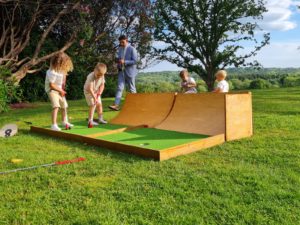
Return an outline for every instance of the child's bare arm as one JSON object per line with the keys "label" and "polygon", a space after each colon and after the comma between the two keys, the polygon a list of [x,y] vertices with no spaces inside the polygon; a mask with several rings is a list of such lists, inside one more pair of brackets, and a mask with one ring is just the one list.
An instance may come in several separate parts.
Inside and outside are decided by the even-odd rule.
{"label": "child's bare arm", "polygon": [[196,84],[196,83],[191,83],[187,84],[188,89],[189,88],[198,86]]}
{"label": "child's bare arm", "polygon": [[219,88],[217,88],[212,91],[212,92],[216,93],[220,93],[221,91],[221,89]]}
{"label": "child's bare arm", "polygon": [[88,87],[88,90],[87,90],[90,95],[92,96],[95,101],[97,100],[96,96],[93,90],[93,86],[91,82]]}
{"label": "child's bare arm", "polygon": [[103,91],[104,91],[105,85],[106,84],[102,83],[99,88],[98,92],[96,92],[100,95],[102,95]]}
{"label": "child's bare arm", "polygon": [[64,96],[66,93],[63,89],[59,88],[55,83],[50,83],[49,85],[51,90],[54,90],[60,93],[62,95],[60,96]]}

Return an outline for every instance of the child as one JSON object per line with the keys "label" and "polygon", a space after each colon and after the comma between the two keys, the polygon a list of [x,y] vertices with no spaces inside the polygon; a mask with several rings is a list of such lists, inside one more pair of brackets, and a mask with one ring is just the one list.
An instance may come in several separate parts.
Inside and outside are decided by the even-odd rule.
{"label": "child", "polygon": [[181,86],[181,92],[186,93],[197,93],[196,86],[197,86],[195,80],[191,77],[189,77],[189,74],[187,70],[182,70],[179,75],[180,75],[181,79],[182,79]]}
{"label": "child", "polygon": [[225,93],[229,91],[229,85],[227,81],[225,79],[227,75],[227,72],[224,70],[220,70],[216,73],[215,77],[216,75],[216,81],[218,82],[217,86],[213,92],[218,93]]}
{"label": "child", "polygon": [[84,94],[89,108],[88,127],[91,128],[94,126],[100,125],[98,123],[93,121],[93,118],[95,109],[97,109],[98,117],[98,122],[104,124],[108,123],[103,118],[103,111],[102,106],[101,95],[104,89],[105,85],[105,80],[104,76],[107,71],[107,67],[106,65],[102,63],[98,63],[95,68],[93,72],[88,75],[86,81],[84,85]]}
{"label": "child", "polygon": [[46,73],[45,86],[45,90],[48,95],[52,105],[52,122],[51,129],[57,131],[61,130],[57,124],[57,114],[60,108],[62,109],[62,125],[68,129],[74,126],[68,122],[67,113],[67,109],[68,105],[65,97],[66,93],[64,89],[66,81],[66,77],[69,72],[73,70],[73,64],[71,59],[66,53],[60,52],[52,57],[50,61],[50,68]]}

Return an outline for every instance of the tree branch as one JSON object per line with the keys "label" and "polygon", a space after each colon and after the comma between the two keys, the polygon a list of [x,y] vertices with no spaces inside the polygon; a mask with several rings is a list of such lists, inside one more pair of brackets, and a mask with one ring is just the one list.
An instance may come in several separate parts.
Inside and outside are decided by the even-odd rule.
{"label": "tree branch", "polygon": [[65,8],[59,12],[48,27],[44,32],[41,37],[40,41],[38,43],[32,58],[33,58],[34,61],[37,58],[43,44],[44,44],[45,40],[47,37],[49,33],[57,23],[62,16],[75,9],[80,5],[80,3],[79,1],[70,8]]}

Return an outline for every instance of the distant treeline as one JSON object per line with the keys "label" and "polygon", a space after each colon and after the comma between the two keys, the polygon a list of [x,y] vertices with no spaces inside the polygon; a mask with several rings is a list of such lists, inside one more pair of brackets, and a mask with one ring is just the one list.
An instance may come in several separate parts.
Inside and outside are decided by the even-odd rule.
{"label": "distant treeline", "polygon": [[[228,69],[228,75],[227,79],[230,85],[230,90],[241,90],[254,89],[275,88],[300,86],[300,68],[272,68],[264,69],[240,68],[238,69]],[[7,103],[26,101],[34,102],[35,101],[43,101],[47,100],[47,96],[44,90],[45,73],[29,76],[22,80],[19,87],[9,86],[0,80],[0,112],[7,110]],[[164,92],[173,92],[180,91],[180,84],[179,71],[169,71],[164,72],[160,72],[146,73],[140,72],[136,81],[137,91],[141,93]],[[83,98],[83,84],[86,78],[77,74],[73,74],[68,81],[67,86],[68,99],[78,99]],[[117,76],[109,75],[106,79],[106,88],[103,94],[103,97],[113,97],[115,93],[117,81]],[[197,87],[199,92],[207,92],[207,87],[204,81],[196,74],[191,74],[198,84]],[[0,67],[0,72],[5,73],[4,72]],[[85,70],[82,74],[88,74]]]}
{"label": "distant treeline", "polygon": [[[231,68],[227,70],[228,74],[227,81],[229,82],[231,91],[232,90],[263,89],[267,88],[271,88],[290,87],[300,86],[300,68],[264,68],[260,69],[248,68]],[[165,92],[180,91],[180,84],[179,71],[165,71],[163,72],[157,72],[139,73],[137,80],[137,87],[139,92]],[[196,74],[189,74],[197,81],[198,87],[198,91],[203,92],[207,91],[207,87],[204,81]]]}

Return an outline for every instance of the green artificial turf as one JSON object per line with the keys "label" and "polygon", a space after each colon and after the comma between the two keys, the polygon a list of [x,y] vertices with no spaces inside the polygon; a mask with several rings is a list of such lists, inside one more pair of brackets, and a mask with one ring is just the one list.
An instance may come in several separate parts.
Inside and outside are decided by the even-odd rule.
{"label": "green artificial turf", "polygon": [[87,125],[87,121],[82,121],[80,122],[73,122],[74,126],[73,128],[69,130],[64,130],[63,128],[62,132],[71,133],[71,134],[86,135],[98,133],[104,132],[121,128],[128,127],[123,125],[105,124],[101,124],[92,128],[88,128]]}
{"label": "green artificial turf", "polygon": [[[300,87],[293,88],[253,90],[253,101],[254,137],[229,142],[207,149],[161,162],[146,159],[133,155],[110,151],[103,148],[32,133],[26,122],[32,122],[34,126],[50,126],[51,103],[36,103],[36,108],[13,110],[0,114],[0,127],[8,123],[17,123],[19,131],[16,136],[0,140],[0,171],[31,166],[85,156],[86,161],[79,163],[20,172],[0,176],[0,225],[109,225],[123,224],[128,225],[188,225],[203,224],[294,225],[299,224],[300,217]],[[85,121],[87,110],[85,100],[69,101],[69,115],[72,121]],[[113,103],[113,99],[103,99],[105,119],[110,120],[118,113],[107,110],[107,106]],[[21,164],[10,164],[11,158],[20,158],[24,160]]]}
{"label": "green artificial turf", "polygon": [[123,143],[124,144],[137,146],[142,148],[146,148],[156,150],[162,150],[166,148],[172,147],[183,144],[199,140],[200,139],[208,137],[209,136],[197,134],[184,133],[173,131],[156,129],[152,128],[141,128],[135,130],[123,132],[121,133],[104,136],[99,137],[98,139],[105,140],[113,142]]}

